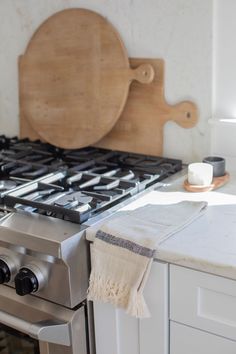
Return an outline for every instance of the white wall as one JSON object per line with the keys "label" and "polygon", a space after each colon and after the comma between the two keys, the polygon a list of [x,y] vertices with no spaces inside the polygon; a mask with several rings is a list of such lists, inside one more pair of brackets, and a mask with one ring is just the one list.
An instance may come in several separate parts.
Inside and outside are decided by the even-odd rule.
{"label": "white wall", "polygon": [[214,13],[213,17],[214,21],[213,30],[214,30],[213,53],[213,116],[211,122],[211,154],[226,157],[226,166],[228,170],[236,170],[236,45],[235,41],[236,31],[236,23],[235,19],[236,9],[236,0],[214,0]]}
{"label": "white wall", "polygon": [[27,43],[33,33],[42,21],[58,10],[71,7],[83,7],[91,9],[107,17],[120,33],[130,56],[135,57],[143,57],[164,58],[166,62],[166,97],[170,103],[175,103],[181,100],[190,99],[198,104],[200,115],[199,123],[195,128],[188,130],[183,129],[173,123],[168,123],[165,130],[164,155],[172,157],[178,157],[188,161],[197,161],[208,153],[209,145],[209,129],[207,121],[212,114],[212,0],[99,0],[6,0],[0,0],[0,132],[9,135],[18,134],[19,129],[18,106],[17,57],[24,52]]}
{"label": "white wall", "polygon": [[214,5],[214,90],[213,113],[215,118],[221,118],[232,117],[236,118],[236,0],[215,0]]}

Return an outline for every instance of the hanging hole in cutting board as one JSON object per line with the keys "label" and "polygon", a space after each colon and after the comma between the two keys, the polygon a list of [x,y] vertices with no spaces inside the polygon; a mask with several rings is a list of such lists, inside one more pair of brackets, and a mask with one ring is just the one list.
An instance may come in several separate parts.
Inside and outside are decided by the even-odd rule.
{"label": "hanging hole in cutting board", "polygon": [[189,120],[191,117],[191,113],[190,112],[186,112],[186,116]]}

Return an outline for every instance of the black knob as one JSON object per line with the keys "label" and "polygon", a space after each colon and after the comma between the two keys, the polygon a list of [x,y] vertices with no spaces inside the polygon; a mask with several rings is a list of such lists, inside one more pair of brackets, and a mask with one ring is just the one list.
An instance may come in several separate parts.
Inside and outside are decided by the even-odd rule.
{"label": "black knob", "polygon": [[0,284],[6,283],[10,281],[11,275],[11,273],[9,268],[6,262],[1,259],[0,260]]}
{"label": "black knob", "polygon": [[30,269],[26,268],[21,268],[20,270],[15,277],[15,285],[16,293],[21,296],[23,296],[29,294],[38,290],[38,281],[36,276]]}

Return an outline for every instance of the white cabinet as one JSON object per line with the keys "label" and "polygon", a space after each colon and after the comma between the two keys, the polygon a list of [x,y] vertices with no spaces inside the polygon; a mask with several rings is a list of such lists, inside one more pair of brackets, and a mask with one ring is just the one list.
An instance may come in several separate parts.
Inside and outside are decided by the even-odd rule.
{"label": "white cabinet", "polygon": [[177,266],[171,265],[170,272],[170,354],[236,354],[236,281],[213,275]]}
{"label": "white cabinet", "polygon": [[170,319],[184,324],[222,336],[232,339],[236,341],[236,281],[198,271],[192,270],[182,267],[170,265]]}
{"label": "white cabinet", "polygon": [[160,262],[154,262],[151,273],[145,288],[145,297],[151,313],[151,318],[139,320],[125,314],[123,310],[119,310],[108,304],[94,304],[95,316],[95,331],[97,354],[226,354],[236,354],[236,281],[174,265],[169,265],[169,277],[168,273],[168,265]]}
{"label": "white cabinet", "polygon": [[236,342],[202,331],[186,326],[172,322],[171,321],[170,328],[170,354],[236,354]]}
{"label": "white cabinet", "polygon": [[150,318],[139,320],[125,314],[123,310],[119,310],[108,304],[94,303],[95,330],[96,348],[97,354],[168,354],[168,277],[168,265],[163,263],[153,262],[151,272],[145,288],[145,297],[152,316]]}

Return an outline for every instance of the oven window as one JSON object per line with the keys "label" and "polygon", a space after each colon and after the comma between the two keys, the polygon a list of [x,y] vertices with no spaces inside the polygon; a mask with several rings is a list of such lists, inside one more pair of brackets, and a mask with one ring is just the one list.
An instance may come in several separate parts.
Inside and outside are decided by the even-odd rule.
{"label": "oven window", "polygon": [[39,354],[39,348],[38,341],[37,341],[22,333],[15,330],[4,325],[0,324],[0,354]]}

